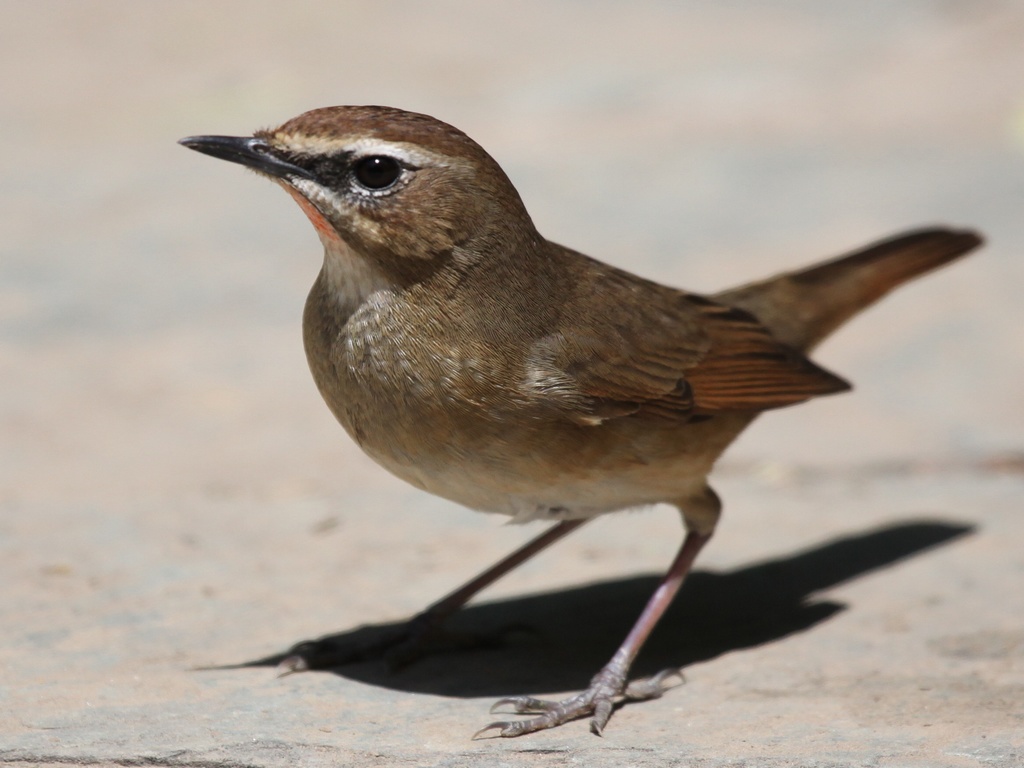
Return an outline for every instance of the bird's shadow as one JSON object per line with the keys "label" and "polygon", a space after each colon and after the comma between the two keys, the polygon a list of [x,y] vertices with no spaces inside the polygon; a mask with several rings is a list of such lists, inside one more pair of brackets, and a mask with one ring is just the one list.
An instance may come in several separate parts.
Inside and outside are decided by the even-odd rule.
{"label": "bird's shadow", "polygon": [[[645,646],[632,670],[634,678],[649,675],[666,668],[683,667],[732,651],[768,643],[805,630],[847,608],[842,602],[814,598],[814,593],[971,534],[973,526],[939,521],[920,521],[897,524],[832,540],[813,548],[725,573],[695,570]],[[527,632],[513,632],[499,645],[430,655],[403,669],[391,672],[382,661],[358,662],[329,671],[351,679],[397,690],[460,697],[492,697],[527,691],[535,693],[583,689],[595,671],[609,660],[658,583],[658,576],[644,575],[468,606],[447,623],[456,632],[501,634],[502,628],[513,626],[529,628]],[[402,625],[392,623],[365,626],[321,638],[338,645],[362,645]],[[230,667],[276,666],[288,651]]]}

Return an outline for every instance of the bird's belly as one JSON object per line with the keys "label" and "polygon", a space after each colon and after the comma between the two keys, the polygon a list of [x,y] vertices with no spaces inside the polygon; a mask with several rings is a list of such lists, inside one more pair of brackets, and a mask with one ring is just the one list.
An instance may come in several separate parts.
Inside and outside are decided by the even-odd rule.
{"label": "bird's belly", "polygon": [[396,440],[397,431],[390,431],[391,440],[360,440],[361,447],[379,464],[397,476],[426,491],[477,510],[508,515],[516,522],[585,518],[627,508],[665,502],[677,502],[700,493],[717,452],[710,455],[699,442],[692,442],[685,428],[677,428],[672,436],[645,434],[631,435],[624,441],[623,429],[612,430],[618,435],[600,434],[603,428],[561,424],[538,430],[509,427],[482,438],[471,429],[456,435],[447,430],[439,441],[425,439],[433,430],[424,423],[413,440]]}

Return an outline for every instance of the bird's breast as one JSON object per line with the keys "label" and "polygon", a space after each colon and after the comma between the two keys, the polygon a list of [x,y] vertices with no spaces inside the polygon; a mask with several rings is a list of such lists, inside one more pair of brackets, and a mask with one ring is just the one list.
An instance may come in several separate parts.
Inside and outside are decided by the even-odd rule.
{"label": "bird's breast", "polygon": [[700,488],[715,456],[708,452],[699,428],[689,432],[676,426],[621,418],[596,426],[584,426],[530,398],[520,383],[526,379],[521,364],[493,355],[468,329],[443,331],[431,324],[445,318],[425,318],[405,307],[399,297],[382,292],[370,297],[353,313],[343,317],[312,293],[304,317],[306,352],[319,390],[340,423],[371,458],[399,477],[427,491],[475,509],[507,514],[518,520],[588,516],[627,507],[685,497]]}

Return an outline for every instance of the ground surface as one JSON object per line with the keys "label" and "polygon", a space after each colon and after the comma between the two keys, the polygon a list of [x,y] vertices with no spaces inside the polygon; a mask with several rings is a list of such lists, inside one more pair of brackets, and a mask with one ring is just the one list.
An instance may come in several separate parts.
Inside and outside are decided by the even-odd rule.
{"label": "ground surface", "polygon": [[[1024,215],[1024,8],[1018,2],[788,3],[521,3],[505,15],[484,3],[271,3],[254,1],[157,5],[123,2],[9,4],[0,33],[2,138],[0,166],[0,762],[16,765],[351,766],[1024,766],[1024,398]],[[469,741],[496,697],[578,690],[617,644],[679,540],[673,512],[664,508],[597,521],[496,586],[460,619],[463,627],[532,626],[505,647],[439,656],[392,676],[373,664],[278,679],[265,666],[193,671],[260,660],[301,639],[402,619],[534,533],[419,494],[374,467],[333,423],[310,382],[299,342],[300,307],[320,261],[313,230],[272,184],[174,145],[194,133],[244,133],[319,105],[380,102],[432,113],[466,129],[503,163],[547,236],[662,281],[706,291],[802,263],[910,226],[939,222],[979,227],[991,240],[984,252],[893,297],[824,346],[817,358],[857,382],[857,392],[763,418],[729,454],[715,483],[727,504],[719,535],[637,666],[639,674],[684,664],[688,683],[655,702],[621,708],[600,740],[582,723],[517,740]]]}

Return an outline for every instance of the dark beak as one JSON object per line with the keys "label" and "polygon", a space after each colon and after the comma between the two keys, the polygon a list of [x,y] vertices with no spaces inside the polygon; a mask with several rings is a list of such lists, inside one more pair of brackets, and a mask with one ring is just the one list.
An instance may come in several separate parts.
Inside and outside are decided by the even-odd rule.
{"label": "dark beak", "polygon": [[214,157],[243,165],[259,172],[287,180],[290,176],[315,180],[312,174],[305,169],[284,160],[276,156],[272,147],[263,139],[255,137],[204,136],[194,136],[181,139],[179,143],[189,148]]}

